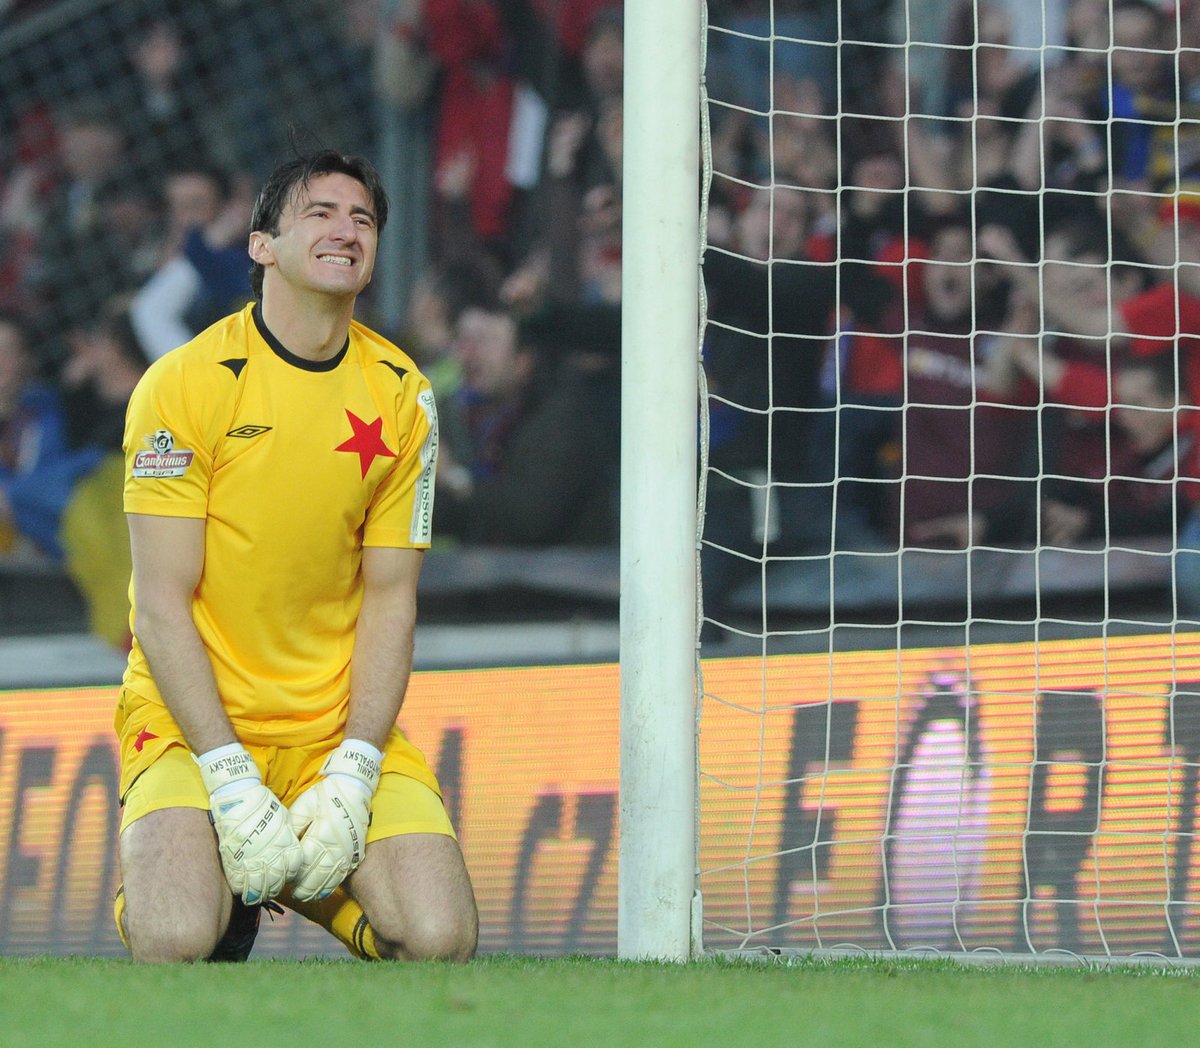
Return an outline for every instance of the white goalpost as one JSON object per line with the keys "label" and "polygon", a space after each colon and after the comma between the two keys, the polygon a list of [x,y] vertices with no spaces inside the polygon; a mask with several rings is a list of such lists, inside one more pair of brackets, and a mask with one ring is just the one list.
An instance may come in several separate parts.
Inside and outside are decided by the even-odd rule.
{"label": "white goalpost", "polygon": [[699,273],[699,0],[644,0],[626,6],[623,226],[621,625],[621,745],[618,905],[618,954],[624,958],[688,959],[697,949],[699,929],[693,918],[697,846],[695,726],[696,720],[696,358]]}
{"label": "white goalpost", "polygon": [[626,2],[620,955],[683,959],[706,949],[780,953],[843,949],[982,957],[1135,959],[1184,964],[1200,959],[1200,854],[1194,846],[1200,787],[1200,641],[1196,621],[1195,392],[1200,369],[1200,37],[1193,7],[1146,0],[803,3]]}

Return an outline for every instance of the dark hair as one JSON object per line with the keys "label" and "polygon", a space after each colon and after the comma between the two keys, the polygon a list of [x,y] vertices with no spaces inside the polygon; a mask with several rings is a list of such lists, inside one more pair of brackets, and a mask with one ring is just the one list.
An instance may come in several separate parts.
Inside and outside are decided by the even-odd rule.
{"label": "dark hair", "polygon": [[[342,154],[334,150],[323,150],[313,154],[298,156],[279,165],[263,185],[252,211],[250,230],[277,235],[280,229],[280,220],[284,210],[299,190],[306,188],[312,179],[329,174],[344,174],[360,182],[367,190],[372,202],[378,231],[382,233],[388,214],[388,199],[380,177],[374,166],[365,157]],[[261,302],[264,267],[255,261],[250,268],[250,282],[255,298]]]}

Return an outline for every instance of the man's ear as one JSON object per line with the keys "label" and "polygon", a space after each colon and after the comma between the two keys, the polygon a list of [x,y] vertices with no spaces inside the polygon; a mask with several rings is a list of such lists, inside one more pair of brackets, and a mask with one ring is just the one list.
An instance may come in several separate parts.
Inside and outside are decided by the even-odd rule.
{"label": "man's ear", "polygon": [[249,238],[248,253],[252,261],[265,266],[273,263],[274,259],[269,235],[261,231],[252,231]]}

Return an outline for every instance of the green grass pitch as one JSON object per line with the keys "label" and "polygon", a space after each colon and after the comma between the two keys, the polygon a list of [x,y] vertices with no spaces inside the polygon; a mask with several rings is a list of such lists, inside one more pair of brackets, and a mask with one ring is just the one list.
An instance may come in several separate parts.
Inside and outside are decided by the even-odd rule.
{"label": "green grass pitch", "polygon": [[205,1045],[268,1046],[548,1046],[841,1046],[992,1045],[1083,1046],[1182,1046],[1195,1043],[1200,1015],[1200,969],[980,966],[934,961],[869,959],[803,960],[785,963],[714,959],[681,965],[624,962],[593,958],[538,959],[495,954],[466,966],[367,964],[346,960],[253,960],[246,965],[138,966],[126,961],[77,958],[0,958],[0,1048],[75,1046]]}

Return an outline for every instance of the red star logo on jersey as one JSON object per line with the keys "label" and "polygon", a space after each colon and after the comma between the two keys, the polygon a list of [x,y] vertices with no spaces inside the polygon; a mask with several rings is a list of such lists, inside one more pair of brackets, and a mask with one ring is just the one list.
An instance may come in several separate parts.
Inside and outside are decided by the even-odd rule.
{"label": "red star logo on jersey", "polygon": [[136,751],[141,752],[145,743],[150,740],[158,738],[158,736],[143,728],[133,743]]}
{"label": "red star logo on jersey", "polygon": [[388,449],[382,438],[382,420],[381,416],[369,424],[347,409],[346,413],[354,435],[336,447],[335,451],[358,453],[362,477],[365,477],[375,457],[396,457],[395,453]]}

